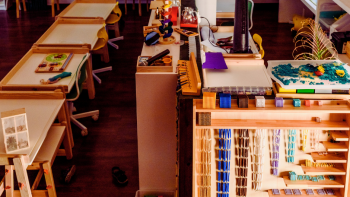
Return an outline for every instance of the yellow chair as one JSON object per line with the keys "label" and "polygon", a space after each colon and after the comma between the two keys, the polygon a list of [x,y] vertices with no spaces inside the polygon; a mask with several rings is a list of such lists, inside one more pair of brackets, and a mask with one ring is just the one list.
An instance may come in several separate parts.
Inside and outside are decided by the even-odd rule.
{"label": "yellow chair", "polygon": [[107,29],[114,29],[115,31],[115,36],[118,37],[120,36],[119,29],[119,25],[118,23],[121,18],[122,14],[122,13],[119,7],[119,2],[117,2],[115,7],[114,8],[112,12],[106,20],[107,21],[105,21],[109,28]]}
{"label": "yellow chair", "polygon": [[265,53],[264,54],[264,50],[262,46],[262,39],[260,35],[256,34],[253,35],[253,40],[258,44],[260,49],[259,52],[261,54],[261,58],[263,58]]}
{"label": "yellow chair", "polygon": [[[99,30],[97,35],[98,37],[98,39],[94,47],[90,52],[92,53],[90,54],[100,54],[101,56],[101,61],[103,61],[106,63],[110,62],[109,61],[109,59],[108,44],[107,46],[108,40],[108,35],[105,26]],[[94,74],[98,73],[112,70],[112,67],[104,67],[106,68],[96,69],[98,70],[93,70],[93,76],[95,80],[97,80],[101,85],[101,80]]]}
{"label": "yellow chair", "polygon": [[106,20],[106,22],[108,29],[113,29],[115,32],[115,36],[116,38],[109,39],[108,42],[110,45],[117,49],[119,49],[118,45],[116,45],[113,43],[112,42],[120,40],[123,40],[123,36],[120,36],[119,27],[119,22],[121,18],[122,14],[122,13],[119,7],[119,2],[117,2],[115,7],[113,10],[113,11]]}
{"label": "yellow chair", "polygon": [[[55,17],[55,9],[54,8],[55,4],[55,0],[51,0],[52,13],[52,17]],[[60,8],[59,5],[59,0],[56,0],[57,5],[57,9],[59,12]]]}

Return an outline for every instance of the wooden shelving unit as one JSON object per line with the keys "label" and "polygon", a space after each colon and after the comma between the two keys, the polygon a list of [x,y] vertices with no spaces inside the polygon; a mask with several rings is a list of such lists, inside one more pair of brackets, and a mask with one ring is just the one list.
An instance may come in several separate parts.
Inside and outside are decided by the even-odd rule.
{"label": "wooden shelving unit", "polygon": [[345,170],[341,164],[339,166],[339,164],[334,167],[306,167],[305,164],[301,164],[301,166],[306,176],[307,175],[346,175],[346,171]]}
{"label": "wooden shelving unit", "polygon": [[326,176],[325,179],[327,180],[316,182],[314,182],[310,180],[303,180],[291,181],[288,176],[283,176],[283,179],[285,183],[288,188],[306,189],[327,188],[343,188],[345,187],[341,177],[340,176],[336,176],[336,180],[329,180]]}
{"label": "wooden shelving unit", "polygon": [[[304,190],[306,189],[301,189],[301,195],[286,195],[284,191],[285,190],[280,190],[280,195],[273,195],[271,188],[269,191],[268,189],[268,193],[270,197],[310,197],[310,195],[307,195],[306,191]],[[313,190],[314,194],[314,195],[311,196],[314,197],[322,197],[320,196],[325,197],[325,196],[329,197],[339,197],[343,196],[338,192],[340,191],[336,190],[334,191],[335,195],[319,195],[316,190]]]}
{"label": "wooden shelving unit", "polygon": [[[319,106],[317,100],[311,100],[311,107],[306,107],[302,101],[301,107],[294,107],[291,100],[284,100],[284,107],[275,107],[274,100],[266,100],[264,109],[255,107],[255,100],[251,99],[247,108],[238,108],[236,99],[232,99],[231,104],[231,109],[219,108],[219,101],[217,100],[215,109],[207,109],[203,108],[203,101],[196,98],[193,102],[193,137],[193,154],[196,159],[193,159],[193,197],[199,197],[199,188],[198,183],[200,178],[197,173],[201,169],[197,169],[198,157],[196,153],[196,148],[200,147],[200,140],[195,133],[204,129],[209,129],[213,138],[211,146],[212,153],[211,160],[211,194],[208,196],[216,196],[217,183],[218,147],[218,129],[231,129],[232,135],[231,163],[230,165],[231,171],[229,179],[230,181],[229,189],[231,194],[235,196],[236,187],[235,170],[235,148],[237,141],[238,129],[249,129],[249,135],[250,141],[248,163],[247,192],[247,196],[252,197],[261,197],[274,196],[270,189],[280,189],[281,195],[275,197],[285,196],[283,188],[300,189],[321,189],[330,188],[335,189],[336,193],[333,197],[348,197],[349,183],[348,173],[350,170],[348,163],[349,153],[349,144],[348,139],[350,127],[350,109],[348,100],[322,100],[323,105]],[[252,140],[256,129],[266,129],[266,134],[264,154],[264,165],[262,185],[261,191],[255,191],[252,187],[252,165]],[[288,163],[286,154],[288,141],[288,129],[298,129],[297,136],[301,135],[301,130],[310,130],[307,134],[307,143],[305,152],[298,147],[302,145],[298,141],[293,163]],[[277,177],[271,174],[271,145],[272,129],[281,129],[281,141],[279,151],[279,169]],[[289,171],[293,171],[298,175],[308,175],[313,176],[320,175],[324,175],[326,180],[317,182],[309,181],[291,181],[287,175]],[[198,112],[209,112],[211,115],[211,126],[202,126],[198,125]],[[306,159],[312,160],[318,163],[336,163],[335,167],[320,168],[308,167],[304,165]],[[311,148],[311,133],[318,132],[320,144]],[[332,143],[328,141],[330,137],[340,143]],[[328,175],[334,175],[336,180],[329,180]],[[316,117],[320,117],[322,121],[318,124],[315,120]],[[300,197],[306,197],[305,190],[302,190],[302,195],[297,195]],[[324,152],[327,151],[327,155],[319,155],[318,152]],[[297,141],[301,140],[301,137],[297,137]],[[315,190],[315,196],[319,196]],[[292,194],[290,197],[297,196]]]}
{"label": "wooden shelving unit", "polygon": [[221,128],[244,129],[259,129],[257,128],[264,129],[308,129],[329,130],[349,130],[349,127],[346,122],[327,121],[323,121],[320,123],[316,122],[313,120],[258,120],[254,119],[250,120],[230,119],[212,119],[212,126],[201,126],[197,125],[197,128],[210,128],[217,129]]}
{"label": "wooden shelving unit", "polygon": [[311,153],[312,159],[313,157],[314,162],[319,163],[347,163],[347,159],[345,157],[344,153],[335,153],[330,152],[326,155],[320,155],[316,152],[312,152],[314,153]]}
{"label": "wooden shelving unit", "polygon": [[348,145],[347,145],[343,142],[336,143],[332,143],[327,141],[323,141],[322,143],[328,152],[347,152],[348,150]]}
{"label": "wooden shelving unit", "polygon": [[255,107],[255,101],[252,99],[249,100],[248,108],[238,108],[237,101],[236,99],[232,99],[231,104],[231,109],[225,108],[220,108],[218,99],[216,105],[216,109],[204,109],[202,100],[198,100],[196,103],[196,112],[252,112],[250,111],[256,112],[283,113],[310,113],[314,112],[327,113],[346,113],[350,110],[350,106],[348,100],[323,100],[323,105],[321,106],[318,105],[318,100],[311,100],[311,106],[309,107],[305,106],[303,100],[301,107],[293,107],[293,100],[284,100],[284,107],[276,107],[273,100],[266,100],[264,108],[259,108]]}
{"label": "wooden shelving unit", "polygon": [[349,137],[347,133],[348,132],[340,131],[331,131],[331,136],[333,140],[338,141],[349,141]]}
{"label": "wooden shelving unit", "polygon": [[[311,12],[312,11],[316,16],[318,11],[317,9],[317,5],[316,5],[310,0],[301,0],[301,2],[303,2],[305,6],[309,8]],[[325,26],[328,30],[330,27],[335,21],[334,19],[326,18],[319,18],[321,24]]]}
{"label": "wooden shelving unit", "polygon": [[343,9],[348,13],[350,14],[350,1],[346,0],[332,0],[336,3]]}

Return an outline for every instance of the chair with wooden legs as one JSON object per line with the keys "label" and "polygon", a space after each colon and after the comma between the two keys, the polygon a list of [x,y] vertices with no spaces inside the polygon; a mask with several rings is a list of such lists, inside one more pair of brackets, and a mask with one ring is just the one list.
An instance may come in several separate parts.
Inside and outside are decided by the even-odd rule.
{"label": "chair with wooden legs", "polygon": [[94,120],[97,120],[99,115],[99,110],[96,110],[88,112],[77,114],[73,114],[74,111],[76,111],[72,101],[74,101],[78,99],[83,89],[83,84],[87,78],[86,69],[85,69],[87,62],[86,62],[82,65],[80,65],[77,71],[76,75],[76,79],[75,88],[72,89],[70,93],[66,95],[66,96],[68,103],[68,110],[70,113],[70,118],[72,123],[73,123],[81,129],[82,129],[81,134],[83,136],[87,136],[88,132],[87,128],[76,119],[82,118],[89,117],[91,116]]}
{"label": "chair with wooden legs", "polygon": [[[72,159],[72,150],[69,144],[70,143],[69,138],[66,134],[67,132],[67,128],[65,123],[59,123],[51,127],[39,151],[32,164],[27,167],[27,170],[39,170],[35,180],[32,185],[31,191],[34,196],[42,196],[57,197],[56,193],[54,180],[52,171],[51,166],[52,166],[57,155],[63,156],[64,154],[68,159]],[[20,190],[13,190],[14,186],[14,175],[13,177],[14,165],[6,165],[5,168],[5,184],[6,196],[20,196]],[[46,186],[46,190],[37,190],[37,188],[43,175],[45,176]],[[64,149],[59,149],[63,141]],[[19,187],[23,186],[19,182]]]}
{"label": "chair with wooden legs", "polygon": [[[20,4],[20,0],[16,0],[16,15],[18,19],[19,17],[19,12]],[[22,0],[23,6],[24,11],[28,11],[26,9],[26,5],[25,0]]]}
{"label": "chair with wooden legs", "polygon": [[107,28],[107,29],[111,29],[115,31],[115,38],[112,38],[108,40],[108,44],[109,44],[114,47],[114,48],[119,49],[118,45],[117,45],[112,42],[125,39],[122,37],[124,36],[120,36],[119,26],[119,22],[121,18],[122,14],[122,13],[119,7],[119,3],[118,1],[113,11],[106,20]]}
{"label": "chair with wooden legs", "polygon": [[[55,17],[55,11],[54,7],[55,3],[55,0],[51,0],[52,15],[52,17]],[[56,0],[57,6],[57,11],[61,10],[60,9],[59,4],[59,0]]]}

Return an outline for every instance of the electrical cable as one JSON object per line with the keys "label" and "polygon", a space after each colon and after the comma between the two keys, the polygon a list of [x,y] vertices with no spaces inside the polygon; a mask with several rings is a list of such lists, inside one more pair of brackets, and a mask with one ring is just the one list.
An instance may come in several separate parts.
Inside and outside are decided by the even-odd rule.
{"label": "electrical cable", "polygon": [[223,48],[213,44],[210,40],[210,31],[211,33],[210,29],[211,31],[210,26],[211,26],[209,20],[205,17],[200,17],[206,19],[208,23],[209,27],[209,37],[208,38],[209,42],[213,45],[211,46],[217,47],[224,50],[228,53],[230,53],[225,49]]}

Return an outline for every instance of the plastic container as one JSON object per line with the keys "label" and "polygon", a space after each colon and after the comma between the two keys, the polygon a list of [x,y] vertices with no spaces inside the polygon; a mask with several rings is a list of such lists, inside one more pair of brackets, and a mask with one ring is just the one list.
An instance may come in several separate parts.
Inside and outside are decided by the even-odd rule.
{"label": "plastic container", "polygon": [[222,93],[223,91],[223,87],[217,87],[216,90],[217,93]]}
{"label": "plastic container", "polygon": [[251,87],[251,94],[254,95],[258,95],[258,88],[256,86],[252,86],[254,87]]}
{"label": "plastic container", "polygon": [[251,95],[251,87],[247,86],[245,86],[244,89],[245,94],[247,95]]}
{"label": "plastic container", "polygon": [[240,95],[245,95],[244,87],[240,86],[236,88],[239,90],[237,90],[237,94]]}
{"label": "plastic container", "polygon": [[210,92],[217,92],[217,88],[215,87],[211,87],[209,88]]}
{"label": "plastic container", "polygon": [[208,87],[204,87],[203,89],[202,87],[202,92],[210,92],[209,88]]}
{"label": "plastic container", "polygon": [[231,90],[230,87],[226,86],[228,87],[223,87],[223,93],[227,93],[230,94],[231,93],[230,90]]}
{"label": "plastic container", "polygon": [[232,86],[230,87],[231,91],[230,89],[231,95],[237,95],[237,87],[236,86]]}

